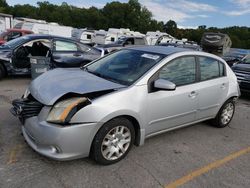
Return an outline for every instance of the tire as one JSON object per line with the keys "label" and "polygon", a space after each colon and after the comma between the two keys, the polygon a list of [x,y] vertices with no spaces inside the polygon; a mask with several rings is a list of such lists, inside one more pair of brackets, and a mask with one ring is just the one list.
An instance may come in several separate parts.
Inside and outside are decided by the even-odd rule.
{"label": "tire", "polygon": [[5,69],[1,63],[0,66],[0,80],[4,78],[6,76],[6,72]]}
{"label": "tire", "polygon": [[91,155],[94,160],[98,163],[104,165],[108,165],[113,164],[121,160],[127,155],[131,148],[134,142],[135,138],[135,131],[133,125],[128,119],[124,118],[118,118],[111,120],[103,125],[103,126],[98,132],[96,135],[92,144]]}
{"label": "tire", "polygon": [[233,118],[235,110],[235,101],[232,99],[230,99],[224,103],[220,110],[215,118],[215,119],[212,120],[212,124],[216,127],[220,128],[224,128],[224,127],[228,126]]}

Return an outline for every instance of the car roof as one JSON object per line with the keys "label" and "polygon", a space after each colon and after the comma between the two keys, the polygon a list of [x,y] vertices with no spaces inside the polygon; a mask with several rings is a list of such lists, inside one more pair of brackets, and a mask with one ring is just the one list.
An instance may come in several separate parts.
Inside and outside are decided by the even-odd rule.
{"label": "car roof", "polygon": [[165,55],[169,56],[168,55],[180,52],[190,51],[194,51],[195,50],[189,49],[176,47],[170,46],[152,46],[148,45],[150,46],[138,46],[127,48],[129,49],[138,50],[148,52],[161,54]]}
{"label": "car roof", "polygon": [[35,39],[57,39],[68,40],[78,42],[78,41],[72,38],[68,38],[54,35],[44,34],[28,34],[30,35],[25,35],[24,37],[32,40]]}

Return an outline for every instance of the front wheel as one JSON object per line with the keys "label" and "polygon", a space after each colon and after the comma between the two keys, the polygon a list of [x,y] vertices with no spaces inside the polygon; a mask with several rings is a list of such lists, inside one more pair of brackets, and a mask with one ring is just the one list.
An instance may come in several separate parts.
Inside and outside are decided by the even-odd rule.
{"label": "front wheel", "polygon": [[235,110],[235,103],[233,99],[229,99],[231,100],[226,101],[218,113],[215,119],[212,120],[213,125],[219,128],[223,128],[229,125],[229,124],[233,118],[233,117]]}
{"label": "front wheel", "polygon": [[124,158],[128,153],[132,146],[134,142],[135,137],[135,133],[133,125],[128,119],[124,118],[117,118],[110,121],[103,125],[103,126],[98,132],[96,135],[92,145],[92,156],[94,160],[101,164],[106,165],[112,164],[117,162]]}

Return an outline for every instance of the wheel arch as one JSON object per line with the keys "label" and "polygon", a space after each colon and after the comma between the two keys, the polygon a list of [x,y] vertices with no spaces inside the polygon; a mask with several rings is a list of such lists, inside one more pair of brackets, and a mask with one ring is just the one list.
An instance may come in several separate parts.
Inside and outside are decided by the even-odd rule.
{"label": "wheel arch", "polygon": [[103,123],[102,126],[100,126],[96,132],[91,144],[91,149],[95,138],[97,134],[104,125],[110,121],[114,119],[121,118],[125,118],[129,120],[132,124],[134,128],[135,132],[135,140],[134,145],[138,146],[143,144],[144,142],[144,137],[145,137],[141,130],[141,126],[138,120],[134,116],[130,115],[117,115],[117,116],[110,118]]}
{"label": "wheel arch", "polygon": [[236,101],[239,97],[240,96],[233,95],[231,96],[227,98],[226,97],[226,101],[225,99],[221,105],[220,104],[217,114],[216,112],[216,116],[218,114],[225,103],[230,100],[234,100],[235,103]]}

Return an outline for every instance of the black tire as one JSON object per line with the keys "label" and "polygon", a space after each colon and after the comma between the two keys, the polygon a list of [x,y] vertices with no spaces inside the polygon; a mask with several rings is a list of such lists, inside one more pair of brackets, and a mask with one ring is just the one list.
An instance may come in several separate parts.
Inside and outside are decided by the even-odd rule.
{"label": "black tire", "polygon": [[[91,157],[98,163],[104,165],[108,165],[113,164],[123,159],[127,155],[131,148],[134,143],[135,137],[135,131],[133,125],[128,119],[124,118],[116,118],[112,120],[111,120],[103,125],[103,127],[99,130],[94,139],[92,144],[91,153]],[[117,127],[119,131],[119,127],[124,127],[126,131],[130,133],[130,141],[129,145],[126,145],[126,150],[124,153],[119,149],[120,147],[116,145],[117,146],[113,145],[109,146],[110,148],[113,147],[118,148],[119,152],[123,153],[120,157],[116,159],[109,160],[105,157],[103,153],[105,151],[102,151],[104,146],[103,145],[104,139],[108,139],[105,137],[112,131],[116,129]],[[109,140],[108,140],[108,142],[113,142]],[[107,150],[108,146],[106,146]]]}
{"label": "black tire", "polygon": [[[235,101],[232,99],[230,99],[226,101],[221,108],[218,113],[216,117],[211,121],[214,126],[218,128],[223,128],[229,125],[231,121],[233,118],[235,110]],[[229,106],[227,105],[231,105],[233,110],[232,115],[229,119],[228,121],[224,122],[223,122],[222,118],[224,110]]]}
{"label": "black tire", "polygon": [[0,80],[4,78],[6,76],[6,72],[5,69],[1,63],[0,66]]}

